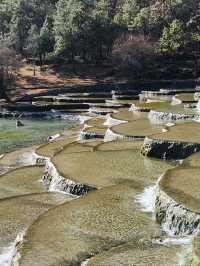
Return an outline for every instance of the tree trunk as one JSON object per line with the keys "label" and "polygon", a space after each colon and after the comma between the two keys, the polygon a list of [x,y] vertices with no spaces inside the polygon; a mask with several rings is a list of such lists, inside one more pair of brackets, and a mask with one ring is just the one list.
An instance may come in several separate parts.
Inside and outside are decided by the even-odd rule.
{"label": "tree trunk", "polygon": [[7,87],[5,79],[5,72],[3,66],[0,70],[0,99],[7,99],[7,96],[6,91]]}
{"label": "tree trunk", "polygon": [[75,74],[77,74],[76,67],[76,63],[74,57],[74,48],[72,40],[71,42],[71,61],[74,75]]}

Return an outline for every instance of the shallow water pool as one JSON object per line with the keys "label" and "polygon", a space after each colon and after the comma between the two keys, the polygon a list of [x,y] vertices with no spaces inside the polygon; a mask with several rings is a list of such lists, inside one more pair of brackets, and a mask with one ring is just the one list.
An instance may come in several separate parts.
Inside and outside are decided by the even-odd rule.
{"label": "shallow water pool", "polygon": [[48,119],[36,120],[23,120],[24,126],[22,127],[16,127],[16,120],[12,119],[0,119],[0,154],[18,149],[23,147],[28,146],[46,141],[48,136],[53,135],[62,131],[63,129],[71,127],[73,124],[73,122],[69,120],[55,120],[57,119],[52,120]]}

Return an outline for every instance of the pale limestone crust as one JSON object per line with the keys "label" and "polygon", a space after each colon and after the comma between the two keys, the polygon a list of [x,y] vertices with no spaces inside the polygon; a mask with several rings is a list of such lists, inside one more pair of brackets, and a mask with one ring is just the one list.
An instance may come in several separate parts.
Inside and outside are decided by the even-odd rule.
{"label": "pale limestone crust", "polygon": [[196,120],[200,119],[200,116],[197,114],[182,114],[178,113],[164,112],[159,111],[151,110],[149,114],[149,118],[152,122],[163,121],[163,122],[176,121],[180,120],[180,121],[184,120],[182,121]]}

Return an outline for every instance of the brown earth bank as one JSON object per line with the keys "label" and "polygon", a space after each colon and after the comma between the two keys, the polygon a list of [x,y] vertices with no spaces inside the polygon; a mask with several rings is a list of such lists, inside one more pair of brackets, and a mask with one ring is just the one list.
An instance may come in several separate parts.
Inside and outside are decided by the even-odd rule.
{"label": "brown earth bank", "polygon": [[46,65],[41,67],[30,64],[23,63],[20,68],[19,71],[15,89],[11,93],[11,99],[14,100],[19,97],[35,95],[48,94],[55,89],[67,89],[72,92],[88,92],[92,90],[95,91],[109,91],[114,89],[127,90],[131,90],[156,89],[164,87],[171,88],[193,88],[200,83],[199,81],[194,79],[178,80],[134,80],[134,76],[130,77],[121,76],[114,70],[112,66],[106,65],[99,66],[89,65],[77,65],[75,72],[71,65]]}

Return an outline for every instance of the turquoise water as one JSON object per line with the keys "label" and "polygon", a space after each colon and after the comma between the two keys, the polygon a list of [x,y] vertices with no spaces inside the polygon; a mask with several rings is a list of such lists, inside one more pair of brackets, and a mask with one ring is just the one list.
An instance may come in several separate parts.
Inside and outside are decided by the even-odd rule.
{"label": "turquoise water", "polygon": [[48,119],[36,120],[27,119],[27,120],[23,119],[24,127],[16,128],[16,121],[13,119],[0,119],[0,154],[10,151],[16,150],[16,149],[28,146],[46,141],[47,137],[53,135],[62,131],[63,129],[71,127],[72,122],[67,120],[52,120]]}

